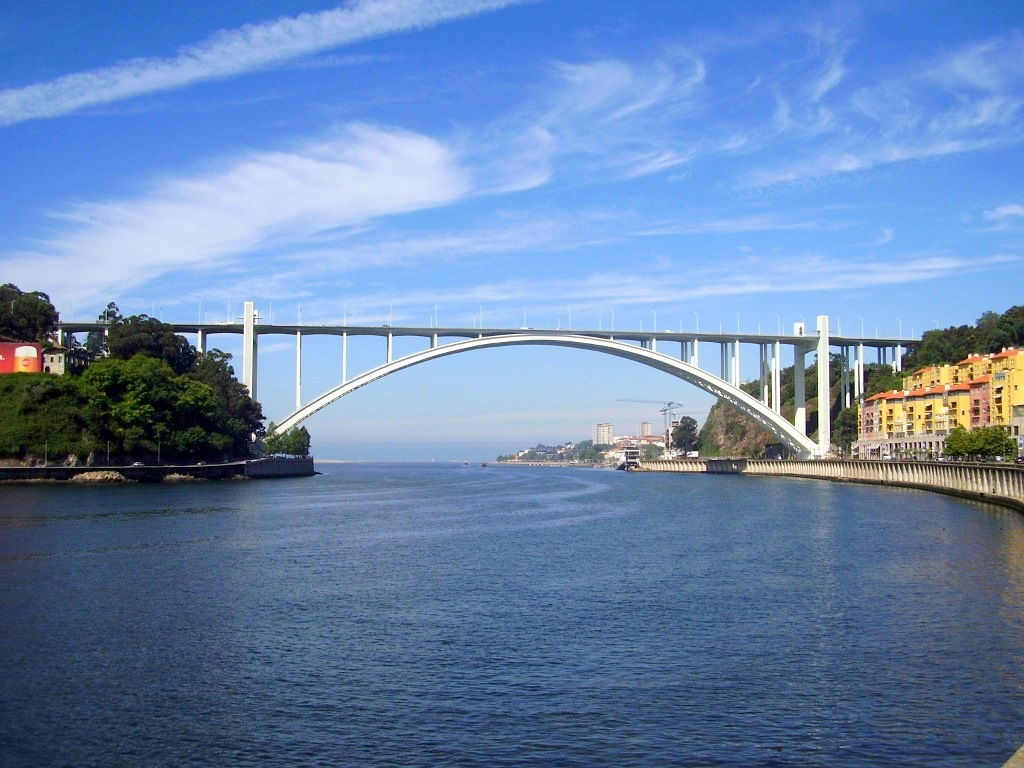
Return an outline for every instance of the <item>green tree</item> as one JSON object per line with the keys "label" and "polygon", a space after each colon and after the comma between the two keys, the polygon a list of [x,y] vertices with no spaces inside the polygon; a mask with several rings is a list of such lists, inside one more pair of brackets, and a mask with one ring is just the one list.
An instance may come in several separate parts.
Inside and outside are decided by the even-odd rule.
{"label": "green tree", "polygon": [[[85,347],[93,356],[102,355],[108,353],[106,334],[102,331],[92,331],[87,335]],[[115,302],[109,302],[106,307],[97,317],[97,322],[112,325],[124,320]]]}
{"label": "green tree", "polygon": [[305,427],[293,427],[282,433],[275,431],[274,425],[271,424],[264,442],[264,448],[267,453],[300,456],[308,456],[310,447],[310,435]]}
{"label": "green tree", "polygon": [[654,460],[659,458],[664,453],[664,449],[661,446],[652,444],[645,444],[643,448],[643,458],[646,460]]}
{"label": "green tree", "polygon": [[75,379],[44,374],[19,374],[0,377],[0,457],[19,460],[40,461],[46,456],[50,461],[62,461],[69,456],[85,457],[91,449],[84,422],[82,402]]}
{"label": "green tree", "polygon": [[50,343],[59,321],[59,317],[47,294],[40,292],[23,292],[15,285],[8,283],[0,286],[0,337],[10,341]]}
{"label": "green tree", "polygon": [[852,443],[857,439],[858,431],[857,407],[843,408],[833,420],[833,427],[832,442],[842,450],[844,454],[849,453]]}
{"label": "green tree", "polygon": [[1016,446],[1015,442],[1002,427],[994,426],[987,426],[975,429],[970,433],[973,440],[973,454],[983,457],[988,458],[999,456],[1016,456]]}
{"label": "green tree", "polygon": [[968,431],[961,427],[957,427],[950,431],[946,438],[944,445],[944,452],[946,456],[960,457],[972,454],[972,441]]}
{"label": "green tree", "polygon": [[696,450],[699,443],[698,428],[696,420],[688,416],[683,416],[673,430],[671,436],[671,443],[674,448],[681,451],[691,451]]}
{"label": "green tree", "polygon": [[1015,441],[1006,432],[1003,428],[996,426],[986,426],[969,431],[958,427],[951,431],[945,441],[944,453],[949,456],[961,457],[966,456],[992,457],[997,456],[1015,456],[1017,452]]}
{"label": "green tree", "polygon": [[235,379],[230,354],[214,349],[197,357],[193,369],[187,374],[188,378],[207,384],[212,388],[217,397],[216,427],[219,432],[231,437],[230,453],[232,457],[246,456],[253,440],[260,438],[265,434],[262,424],[264,417],[260,404],[251,398],[246,387]]}
{"label": "green tree", "polygon": [[135,315],[118,319],[111,324],[107,344],[110,356],[118,359],[127,360],[139,354],[161,359],[167,362],[176,374],[184,374],[192,369],[196,361],[196,351],[184,337],[174,333],[173,327],[147,315]]}

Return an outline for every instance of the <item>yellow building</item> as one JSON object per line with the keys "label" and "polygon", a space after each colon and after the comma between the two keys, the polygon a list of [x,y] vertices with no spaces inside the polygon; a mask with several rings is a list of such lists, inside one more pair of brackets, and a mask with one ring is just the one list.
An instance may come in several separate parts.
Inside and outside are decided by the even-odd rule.
{"label": "yellow building", "polygon": [[996,354],[972,356],[952,365],[927,367],[908,375],[905,381],[907,388],[880,393],[865,399],[858,407],[858,439],[854,446],[854,455],[871,458],[905,456],[933,457],[941,455],[946,437],[956,426],[968,429],[984,426],[1003,426],[1024,448],[1024,351],[1009,347]]}

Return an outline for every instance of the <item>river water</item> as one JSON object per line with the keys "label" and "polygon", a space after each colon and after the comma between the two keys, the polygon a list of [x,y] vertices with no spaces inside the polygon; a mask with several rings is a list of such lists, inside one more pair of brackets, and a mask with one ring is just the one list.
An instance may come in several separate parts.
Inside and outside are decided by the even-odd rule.
{"label": "river water", "polygon": [[1024,741],[1024,516],[923,492],[786,479],[488,466],[324,465],[319,477],[287,480],[120,487],[0,487],[0,764],[19,766],[298,766],[1000,766]]}

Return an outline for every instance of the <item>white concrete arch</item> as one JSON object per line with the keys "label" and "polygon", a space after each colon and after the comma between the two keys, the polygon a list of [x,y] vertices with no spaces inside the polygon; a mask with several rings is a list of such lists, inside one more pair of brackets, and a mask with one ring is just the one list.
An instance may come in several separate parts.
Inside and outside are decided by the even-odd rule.
{"label": "white concrete arch", "polygon": [[483,337],[454,342],[415,353],[368,371],[326,392],[292,413],[275,428],[280,432],[289,429],[333,402],[366,385],[398,371],[438,358],[485,348],[521,345],[538,345],[571,347],[601,352],[634,361],[678,377],[726,401],[746,414],[792,449],[804,459],[818,454],[818,446],[789,422],[758,400],[720,378],[687,363],[654,351],[617,340],[569,334],[515,334]]}

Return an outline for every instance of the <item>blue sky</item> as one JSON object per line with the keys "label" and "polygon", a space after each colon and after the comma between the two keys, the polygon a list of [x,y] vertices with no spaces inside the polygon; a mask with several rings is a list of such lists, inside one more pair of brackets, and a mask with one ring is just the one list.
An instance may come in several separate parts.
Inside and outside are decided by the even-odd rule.
{"label": "blue sky", "polygon": [[[1019,2],[711,3],[585,0],[367,0],[351,3],[255,0],[246,3],[38,0],[0,6],[0,280],[48,292],[65,318],[92,318],[108,301],[170,321],[225,320],[249,298],[277,322],[417,324],[507,326],[625,328],[766,330],[828,313],[836,330],[889,334],[971,322],[982,312],[1019,304],[1024,223],[1024,7]],[[320,456],[344,458],[485,458],[536,442],[589,438],[592,423],[610,421],[624,434],[642,420],[658,421],[657,407],[619,402],[620,398],[680,400],[699,414],[711,403],[704,394],[666,376],[593,353],[533,348],[460,355],[395,375],[320,412],[309,424]],[[281,420],[294,401],[292,340],[263,337],[260,394],[269,418]],[[307,397],[338,383],[337,341],[308,339],[303,374]],[[372,343],[353,349],[350,369],[381,363],[383,351]],[[213,343],[235,353],[238,341],[224,335]]]}

